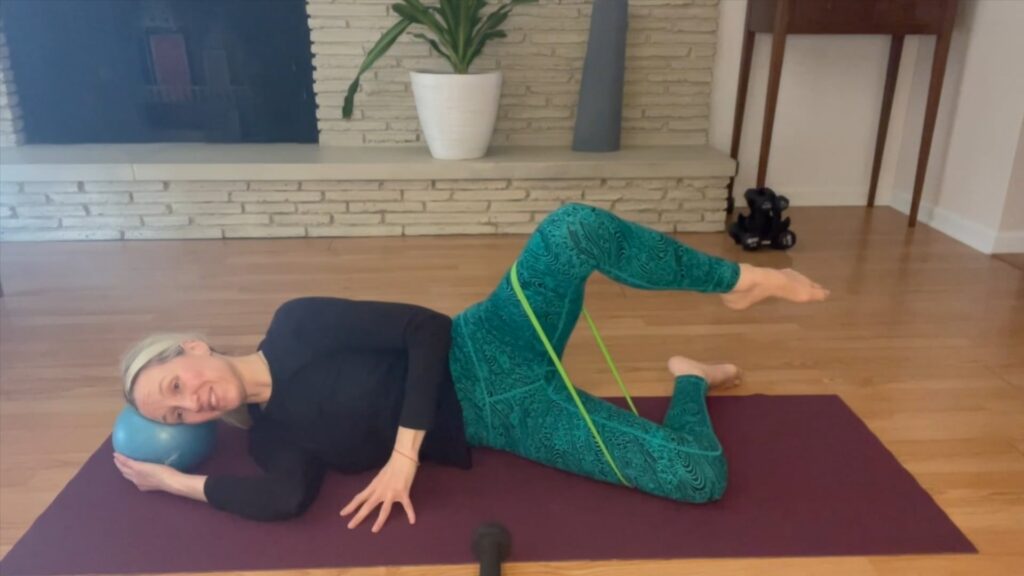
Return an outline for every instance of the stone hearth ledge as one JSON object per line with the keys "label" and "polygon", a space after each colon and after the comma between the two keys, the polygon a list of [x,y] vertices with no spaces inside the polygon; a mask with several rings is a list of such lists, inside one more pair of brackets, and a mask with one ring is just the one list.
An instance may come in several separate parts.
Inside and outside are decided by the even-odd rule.
{"label": "stone hearth ledge", "polygon": [[733,177],[737,163],[726,154],[707,146],[667,146],[633,147],[610,153],[584,153],[551,146],[493,147],[485,158],[454,161],[433,159],[425,146],[328,147],[311,144],[144,144],[140,145],[32,145],[0,149],[0,180],[21,182],[86,181],[349,180],[506,179],[647,178],[702,178]]}

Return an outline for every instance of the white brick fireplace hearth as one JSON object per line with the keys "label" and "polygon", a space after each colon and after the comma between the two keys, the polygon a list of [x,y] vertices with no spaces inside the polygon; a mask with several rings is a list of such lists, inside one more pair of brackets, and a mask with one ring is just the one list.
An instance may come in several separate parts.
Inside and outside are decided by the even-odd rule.
{"label": "white brick fireplace hearth", "polygon": [[491,43],[476,64],[477,69],[500,67],[506,75],[497,127],[489,156],[474,161],[439,161],[431,159],[420,134],[408,78],[409,69],[441,69],[444,63],[421,41],[406,36],[365,76],[352,122],[341,120],[342,96],[367,51],[394,19],[387,0],[306,0],[311,35],[320,144],[225,145],[187,144],[56,146],[17,145],[32,138],[20,130],[16,82],[10,73],[7,48],[0,43],[0,172],[0,237],[3,241],[528,233],[542,217],[566,202],[588,202],[666,232],[724,230],[725,189],[736,162],[707,146],[711,77],[718,17],[717,0],[630,0],[622,151],[606,154],[570,152],[570,147],[591,6],[588,0],[549,0],[517,8],[507,22],[508,38]]}

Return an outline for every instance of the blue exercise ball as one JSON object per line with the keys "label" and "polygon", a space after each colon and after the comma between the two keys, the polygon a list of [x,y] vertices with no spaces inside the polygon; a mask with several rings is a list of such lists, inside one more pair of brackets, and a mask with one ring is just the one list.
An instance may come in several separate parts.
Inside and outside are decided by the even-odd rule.
{"label": "blue exercise ball", "polygon": [[127,405],[121,412],[115,422],[112,437],[113,448],[117,452],[136,460],[167,465],[182,471],[187,471],[196,467],[212,453],[216,443],[216,421],[193,425],[172,425],[156,422],[143,417],[134,407]]}

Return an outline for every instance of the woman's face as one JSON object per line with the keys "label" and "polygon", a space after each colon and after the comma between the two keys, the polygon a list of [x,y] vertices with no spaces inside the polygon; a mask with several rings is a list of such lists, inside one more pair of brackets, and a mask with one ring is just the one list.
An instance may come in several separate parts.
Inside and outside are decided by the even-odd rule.
{"label": "woman's face", "polygon": [[154,421],[172,424],[196,424],[220,418],[225,413],[240,406],[245,400],[244,388],[238,375],[229,362],[223,357],[213,355],[205,341],[188,341],[182,344],[185,353],[165,363],[147,367],[137,375],[133,391],[136,407],[142,415]]}

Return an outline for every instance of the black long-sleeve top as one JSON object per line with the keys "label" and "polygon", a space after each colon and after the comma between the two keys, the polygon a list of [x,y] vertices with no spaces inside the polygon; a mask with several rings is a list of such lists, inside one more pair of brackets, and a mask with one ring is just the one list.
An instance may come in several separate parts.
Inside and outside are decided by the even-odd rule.
{"label": "black long-sleeve top", "polygon": [[390,459],[399,426],[427,431],[420,453],[421,460],[463,468],[471,467],[470,451],[466,441],[461,411],[448,363],[451,340],[451,317],[417,305],[316,297],[287,301],[276,312],[260,346],[273,376],[271,396],[263,409],[249,405],[254,424],[249,432],[249,452],[264,473],[256,476],[208,476],[203,490],[211,506],[256,520],[276,520],[300,515],[315,498],[327,469],[353,474],[381,467]]}

